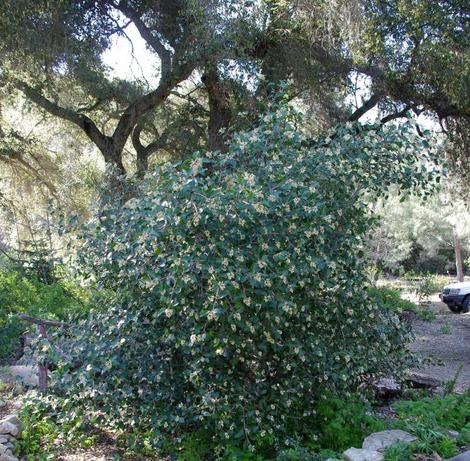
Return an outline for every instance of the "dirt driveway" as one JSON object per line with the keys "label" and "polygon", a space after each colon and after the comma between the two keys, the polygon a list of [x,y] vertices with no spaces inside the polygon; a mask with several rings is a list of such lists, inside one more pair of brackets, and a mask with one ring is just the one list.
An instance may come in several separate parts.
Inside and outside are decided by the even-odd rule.
{"label": "dirt driveway", "polygon": [[416,338],[410,349],[420,354],[431,355],[436,359],[443,362],[443,366],[433,365],[419,371],[424,374],[434,377],[443,382],[453,380],[457,375],[456,392],[462,392],[470,387],[470,314],[452,314],[446,305],[436,299],[430,307],[435,313],[435,317],[431,322],[417,318],[412,323]]}

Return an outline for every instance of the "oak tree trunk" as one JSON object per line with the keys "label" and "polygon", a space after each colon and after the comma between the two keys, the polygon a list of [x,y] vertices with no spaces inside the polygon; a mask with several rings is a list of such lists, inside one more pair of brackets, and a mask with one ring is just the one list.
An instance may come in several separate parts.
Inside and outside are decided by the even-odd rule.
{"label": "oak tree trunk", "polygon": [[227,86],[228,84],[221,79],[214,68],[205,72],[202,79],[208,93],[209,107],[210,112],[208,126],[208,145],[209,149],[215,151],[226,152],[228,148],[227,143],[229,137],[228,132],[229,125],[232,118],[230,103],[230,91]]}
{"label": "oak tree trunk", "polygon": [[457,231],[454,227],[453,234],[454,248],[456,267],[457,274],[457,278],[459,282],[463,282],[464,280],[464,276],[462,258],[462,250],[460,237]]}

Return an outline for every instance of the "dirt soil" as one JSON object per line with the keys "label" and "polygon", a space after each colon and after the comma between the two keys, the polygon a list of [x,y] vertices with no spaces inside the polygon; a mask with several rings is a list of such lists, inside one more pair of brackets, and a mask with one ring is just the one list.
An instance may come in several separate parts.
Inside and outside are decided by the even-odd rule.
{"label": "dirt soil", "polygon": [[416,338],[411,346],[412,350],[420,354],[433,356],[435,360],[440,361],[442,365],[434,364],[418,371],[444,382],[456,379],[455,392],[462,392],[470,388],[470,313],[464,314],[453,314],[436,296],[429,308],[435,313],[435,318],[431,321],[415,318],[412,322],[413,328]]}

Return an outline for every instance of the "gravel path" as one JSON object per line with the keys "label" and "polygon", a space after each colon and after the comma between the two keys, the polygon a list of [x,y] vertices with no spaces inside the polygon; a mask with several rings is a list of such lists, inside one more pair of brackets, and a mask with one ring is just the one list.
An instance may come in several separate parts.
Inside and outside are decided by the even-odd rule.
{"label": "gravel path", "polygon": [[470,387],[470,314],[452,314],[445,304],[436,300],[430,307],[435,313],[436,317],[430,321],[422,320],[418,318],[413,321],[413,327],[416,337],[410,348],[419,354],[430,355],[443,365],[430,365],[419,372],[434,377],[443,382],[452,380],[457,376],[455,391],[462,392]]}

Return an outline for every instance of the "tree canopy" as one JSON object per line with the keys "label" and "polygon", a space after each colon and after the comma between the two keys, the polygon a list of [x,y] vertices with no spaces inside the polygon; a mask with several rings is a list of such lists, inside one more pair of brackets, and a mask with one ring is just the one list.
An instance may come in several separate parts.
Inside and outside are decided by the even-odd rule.
{"label": "tree canopy", "polygon": [[[260,111],[270,91],[269,83],[283,80],[292,82],[291,97],[301,99],[310,109],[317,131],[341,121],[358,119],[377,105],[384,123],[412,112],[419,114],[425,112],[435,116],[452,138],[455,164],[465,165],[467,140],[465,133],[469,118],[468,100],[470,76],[469,49],[469,14],[467,2],[463,0],[430,1],[392,0],[342,0],[333,6],[321,0],[242,2],[207,0],[195,2],[187,0],[150,2],[145,0],[52,1],[44,2],[6,0],[0,8],[0,50],[2,57],[2,112],[6,110],[16,96],[24,98],[42,113],[65,121],[64,130],[73,125],[96,146],[106,163],[121,175],[137,171],[143,177],[155,152],[185,155],[199,147],[224,150],[231,132],[254,123],[254,114]],[[153,82],[112,77],[103,61],[103,54],[111,48],[116,37],[125,37],[128,27],[134,27],[159,65]],[[357,95],[357,76],[367,77],[369,94],[354,106],[347,102],[347,97]],[[2,131],[3,142],[11,133],[6,126]]]}

